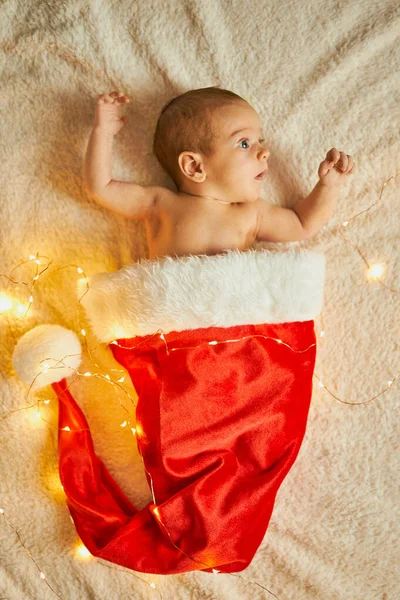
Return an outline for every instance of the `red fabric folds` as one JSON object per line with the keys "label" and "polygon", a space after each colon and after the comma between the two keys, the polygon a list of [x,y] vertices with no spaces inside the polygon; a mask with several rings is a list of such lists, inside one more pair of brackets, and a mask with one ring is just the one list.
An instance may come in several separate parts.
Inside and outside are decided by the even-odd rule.
{"label": "red fabric folds", "polygon": [[[128,372],[138,395],[136,434],[138,446],[155,500],[139,511],[126,497],[95,452],[87,421],[67,388],[66,380],[51,385],[59,397],[59,468],[68,506],[80,538],[93,555],[140,572],[174,574],[193,570],[235,572],[243,570],[249,565],[267,530],[278,489],[297,457],[305,432],[312,391],[312,380],[316,355],[314,321],[202,328],[164,334],[165,341],[157,334],[117,340],[120,346],[109,344],[115,358]],[[67,425],[72,431],[62,431]],[[208,344],[213,341],[226,343]]]}

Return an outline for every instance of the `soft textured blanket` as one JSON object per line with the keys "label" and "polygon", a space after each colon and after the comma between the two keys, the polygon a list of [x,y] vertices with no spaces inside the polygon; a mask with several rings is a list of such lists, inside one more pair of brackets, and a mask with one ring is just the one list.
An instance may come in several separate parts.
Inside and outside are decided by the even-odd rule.
{"label": "soft textured blanket", "polygon": [[[2,293],[27,306],[31,294],[34,300],[27,314],[10,307],[1,296],[2,382],[0,479],[0,599],[157,598],[224,599],[273,598],[251,581],[257,581],[282,600],[394,600],[399,597],[398,380],[399,325],[396,316],[399,263],[398,177],[384,188],[382,197],[370,212],[358,215],[379,200],[382,184],[400,169],[399,113],[400,11],[397,2],[204,2],[90,2],[18,3],[12,0],[1,7],[2,117],[1,173]],[[12,367],[12,354],[21,336],[39,324],[57,324],[76,333],[84,349],[80,373],[108,374],[112,381],[126,377],[116,389],[107,379],[82,377],[72,382],[71,392],[87,418],[96,452],[129,501],[140,511],[153,500],[132,426],[121,427],[133,407],[123,389],[135,397],[133,386],[108,346],[100,344],[82,310],[77,312],[76,278],[103,272],[113,273],[147,255],[143,226],[100,208],[82,191],[82,163],[98,94],[117,88],[131,97],[127,124],[115,141],[113,177],[173,187],[151,154],[151,140],[162,103],[187,89],[218,84],[245,97],[260,112],[271,152],[270,169],[261,195],[268,201],[290,207],[311,190],[317,181],[316,169],[331,146],[352,154],[358,172],[341,191],[341,200],[330,222],[317,236],[299,245],[325,254],[327,269],[322,314],[316,318],[317,353],[307,428],[297,459],[278,491],[268,529],[250,565],[238,575],[195,571],[168,575],[136,572],[77,552],[78,539],[58,473],[58,400],[51,386],[29,392]],[[383,285],[366,279],[367,262],[384,264]],[[336,226],[349,220],[342,238]],[[41,265],[27,259],[38,252]]]}

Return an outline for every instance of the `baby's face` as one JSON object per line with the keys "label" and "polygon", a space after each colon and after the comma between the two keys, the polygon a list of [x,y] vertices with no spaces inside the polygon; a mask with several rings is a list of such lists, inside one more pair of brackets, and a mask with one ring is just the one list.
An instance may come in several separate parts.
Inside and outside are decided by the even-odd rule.
{"label": "baby's face", "polygon": [[256,111],[245,102],[222,108],[215,114],[217,134],[215,142],[215,150],[212,156],[204,159],[204,168],[207,175],[205,182],[218,198],[232,202],[251,202],[258,199],[262,185],[262,179],[255,179],[259,174],[267,168],[267,162],[270,152],[266,146],[263,137],[261,120]]}

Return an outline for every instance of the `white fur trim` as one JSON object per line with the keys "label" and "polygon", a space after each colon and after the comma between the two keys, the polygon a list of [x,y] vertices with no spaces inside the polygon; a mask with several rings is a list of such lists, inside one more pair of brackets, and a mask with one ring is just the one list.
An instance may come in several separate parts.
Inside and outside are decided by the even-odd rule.
{"label": "white fur trim", "polygon": [[[59,325],[44,324],[35,327],[22,336],[15,347],[12,359],[13,367],[19,377],[24,383],[29,385],[33,382],[32,389],[40,389],[52,383],[71,376],[78,368],[82,359],[81,345],[78,337],[74,332]],[[49,366],[47,373],[42,372],[46,362]],[[42,363],[45,359],[49,359]]]}
{"label": "white fur trim", "polygon": [[89,281],[88,292],[85,279],[78,280],[78,294],[94,333],[101,342],[106,343],[119,339],[152,334],[160,329],[163,333],[215,326],[226,327],[237,325],[287,322],[311,320],[321,312],[325,272],[325,254],[293,248],[288,251],[253,250],[241,251],[235,249],[216,255],[166,256],[156,260],[141,259],[139,262],[127,265],[116,272],[95,274]]}

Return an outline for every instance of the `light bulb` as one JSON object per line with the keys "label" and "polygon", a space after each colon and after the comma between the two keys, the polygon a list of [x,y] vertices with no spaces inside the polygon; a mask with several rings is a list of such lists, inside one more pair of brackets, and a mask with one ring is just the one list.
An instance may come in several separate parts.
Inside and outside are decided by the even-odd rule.
{"label": "light bulb", "polygon": [[82,544],[79,544],[76,550],[77,554],[84,558],[90,557],[91,555],[90,551]]}
{"label": "light bulb", "polygon": [[5,294],[1,294],[0,297],[0,311],[2,311],[9,310],[11,307],[12,309],[12,303],[10,298]]}
{"label": "light bulb", "polygon": [[379,277],[383,274],[384,270],[384,269],[383,265],[379,263],[374,263],[376,264],[371,265],[368,271],[368,276],[373,279]]}

